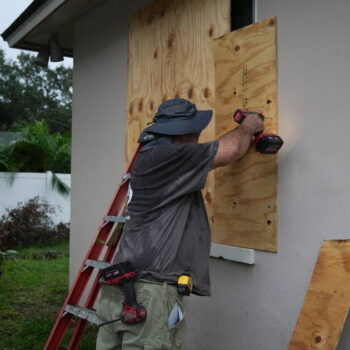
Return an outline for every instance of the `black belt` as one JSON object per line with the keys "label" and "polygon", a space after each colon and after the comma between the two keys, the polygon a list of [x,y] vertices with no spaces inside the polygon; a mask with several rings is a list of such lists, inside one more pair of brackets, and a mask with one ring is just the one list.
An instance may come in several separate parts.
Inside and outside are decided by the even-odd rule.
{"label": "black belt", "polygon": [[142,279],[154,282],[162,283],[165,282],[161,280],[154,277],[150,274],[147,274],[139,278]]}
{"label": "black belt", "polygon": [[164,282],[168,284],[169,285],[173,286],[177,286],[177,283],[175,282],[164,281],[156,278],[154,277],[150,274],[146,274],[146,275],[140,277],[141,281],[143,279],[147,281],[155,282],[160,283],[164,283]]}

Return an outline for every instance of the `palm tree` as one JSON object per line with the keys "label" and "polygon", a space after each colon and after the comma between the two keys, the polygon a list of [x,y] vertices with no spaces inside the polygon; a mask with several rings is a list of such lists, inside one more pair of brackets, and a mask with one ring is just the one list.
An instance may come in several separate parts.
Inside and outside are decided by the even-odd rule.
{"label": "palm tree", "polygon": [[52,185],[61,195],[68,195],[71,189],[62,181],[58,178],[57,173],[70,173],[71,145],[71,139],[70,134],[62,135],[58,133],[50,133],[46,123],[43,119],[42,121],[37,121],[32,124],[22,127],[17,134],[16,140],[11,142],[7,147],[3,146],[0,150],[0,171],[11,172],[10,180],[12,184],[17,172],[41,172],[52,171]]}

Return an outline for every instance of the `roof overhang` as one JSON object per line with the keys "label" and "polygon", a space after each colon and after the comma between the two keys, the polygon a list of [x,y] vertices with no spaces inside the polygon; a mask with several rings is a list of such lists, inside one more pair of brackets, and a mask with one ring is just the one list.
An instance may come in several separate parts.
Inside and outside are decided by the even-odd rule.
{"label": "roof overhang", "polygon": [[105,0],[34,0],[26,9],[2,34],[3,39],[8,42],[10,47],[34,51],[38,51],[45,45],[54,33],[60,43],[64,56],[73,57],[73,51],[74,23],[81,17],[99,4]]}

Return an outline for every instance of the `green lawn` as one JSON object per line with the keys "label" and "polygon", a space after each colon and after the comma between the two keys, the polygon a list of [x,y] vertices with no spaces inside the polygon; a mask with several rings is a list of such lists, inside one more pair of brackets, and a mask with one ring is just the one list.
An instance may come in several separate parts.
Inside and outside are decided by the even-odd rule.
{"label": "green lawn", "polygon": [[[47,247],[25,249],[18,251],[14,258],[6,259],[0,268],[3,273],[0,277],[0,350],[42,350],[53,324],[68,292],[68,268],[69,260],[67,243]],[[96,327],[90,325],[78,349],[91,350],[95,349],[94,343],[97,331]],[[61,347],[65,349],[66,340]]]}

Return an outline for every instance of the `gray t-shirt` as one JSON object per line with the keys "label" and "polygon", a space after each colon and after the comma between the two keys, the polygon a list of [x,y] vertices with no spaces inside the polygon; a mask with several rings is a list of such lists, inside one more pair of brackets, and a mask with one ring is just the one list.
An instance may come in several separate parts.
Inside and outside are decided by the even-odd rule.
{"label": "gray t-shirt", "polygon": [[134,166],[130,182],[132,191],[132,196],[128,206],[128,214],[130,218],[124,226],[115,262],[130,261],[136,269],[138,278],[150,274],[153,278],[172,283],[176,283],[178,276],[188,272],[193,279],[194,285],[193,292],[200,295],[210,295],[209,266],[209,257],[211,241],[210,229],[201,190],[205,185],[206,179],[218,147],[218,141],[200,144],[174,144],[162,145],[140,152]]}

